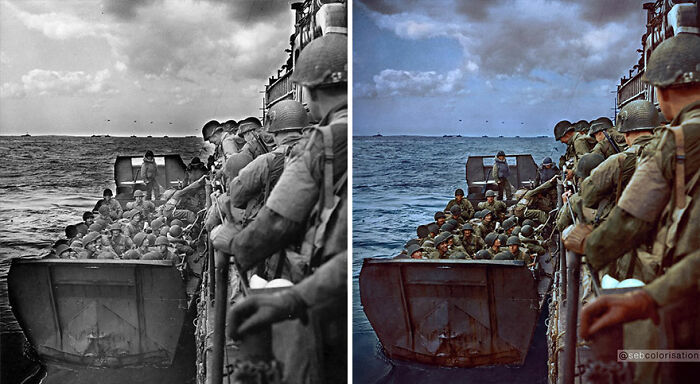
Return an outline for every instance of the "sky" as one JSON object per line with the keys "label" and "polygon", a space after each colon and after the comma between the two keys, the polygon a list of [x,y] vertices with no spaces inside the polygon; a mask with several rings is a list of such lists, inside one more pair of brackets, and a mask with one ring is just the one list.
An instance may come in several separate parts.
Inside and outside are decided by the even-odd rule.
{"label": "sky", "polygon": [[294,16],[288,2],[283,0],[60,0],[28,0],[16,1],[0,0],[0,134],[125,135],[200,135],[203,124],[212,119],[223,121],[261,115],[262,91],[268,79],[286,61],[289,38],[294,29]]}
{"label": "sky", "polygon": [[496,135],[515,136],[552,135],[554,124],[564,119],[574,122],[583,119],[590,121],[601,116],[613,117],[616,85],[640,57],[641,37],[645,30],[646,14],[641,1],[619,0],[453,0],[360,0],[354,2],[353,69],[353,135],[393,134],[426,135],[460,134],[467,136]]}

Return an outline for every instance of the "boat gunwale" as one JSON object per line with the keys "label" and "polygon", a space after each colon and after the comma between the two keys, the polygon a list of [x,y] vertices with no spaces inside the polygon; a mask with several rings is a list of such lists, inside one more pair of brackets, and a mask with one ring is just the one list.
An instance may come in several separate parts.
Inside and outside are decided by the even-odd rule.
{"label": "boat gunwale", "polygon": [[53,258],[49,259],[36,259],[19,257],[12,259],[12,263],[25,264],[58,264],[81,265],[81,264],[90,265],[98,264],[103,265],[108,265],[127,266],[131,265],[136,266],[140,265],[151,266],[156,266],[171,267],[175,265],[170,260],[134,260],[112,259],[57,259]]}
{"label": "boat gunwale", "polygon": [[496,265],[514,267],[526,266],[524,261],[518,260],[477,260],[455,259],[389,259],[373,257],[363,259],[363,263],[370,263],[375,264],[380,263],[408,263],[431,264],[474,265],[482,265],[489,266]]}

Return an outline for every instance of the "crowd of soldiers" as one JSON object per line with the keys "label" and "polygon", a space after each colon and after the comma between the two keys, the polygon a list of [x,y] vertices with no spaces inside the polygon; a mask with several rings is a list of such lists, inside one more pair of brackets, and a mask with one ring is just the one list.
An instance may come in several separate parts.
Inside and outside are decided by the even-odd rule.
{"label": "crowd of soldiers", "polygon": [[[408,241],[398,258],[425,259],[499,260],[520,260],[533,268],[537,257],[545,253],[546,241],[542,232],[549,219],[549,215],[540,210],[528,208],[527,200],[537,196],[549,186],[545,183],[525,196],[514,206],[507,208],[505,201],[496,199],[497,193],[493,190],[488,190],[484,193],[486,200],[478,203],[476,211],[461,189],[455,191],[455,198],[449,201],[443,211],[439,211],[434,214],[434,222],[418,226],[416,231],[417,237]],[[551,159],[549,163],[544,162],[543,169],[548,170],[551,165]],[[497,158],[506,156],[502,152],[498,152]],[[534,199],[540,203],[544,199]]]}
{"label": "crowd of soldiers", "polygon": [[[651,54],[643,78],[654,87],[661,114],[649,100],[635,100],[623,106],[614,125],[606,117],[594,120],[586,132],[583,123],[559,122],[554,129],[556,138],[567,145],[567,151],[560,163],[566,169],[564,205],[557,219],[557,227],[562,230],[565,247],[591,267],[582,269],[582,310],[580,318],[581,335],[587,338],[610,326],[624,324],[624,349],[697,349],[699,345],[697,301],[700,284],[700,211],[698,181],[700,170],[700,36],[693,33],[681,33],[662,42]],[[663,364],[649,362],[635,364],[635,382],[679,382],[690,378],[689,373],[697,370],[697,363]],[[591,286],[607,275],[618,280],[637,279],[642,287],[627,293],[606,295],[592,299]]]}
{"label": "crowd of soldiers", "polygon": [[[159,195],[157,186],[147,187],[155,181],[156,170],[148,173],[153,177],[146,183],[148,192],[138,189],[133,192],[134,201],[126,202],[125,211],[115,198],[111,189],[104,190],[102,199],[98,200],[93,210],[84,212],[80,223],[69,225],[65,228],[65,238],[60,239],[53,244],[49,257],[68,259],[112,259],[135,260],[168,260],[182,267],[186,257],[195,253],[197,235],[200,231],[204,205],[203,187],[206,168],[199,158],[194,157],[187,168],[188,180],[197,180],[189,184],[182,190],[173,189],[164,191],[161,197],[165,200],[165,204],[156,207],[150,197]],[[152,165],[155,170],[154,156],[151,151],[147,151],[144,157],[144,169]]]}
{"label": "crowd of soldiers", "polygon": [[[341,382],[346,377],[347,245],[347,35],[328,33],[308,43],[301,52],[291,78],[304,96],[308,110],[298,101],[289,99],[276,102],[268,109],[263,123],[252,117],[239,122],[231,121],[221,124],[211,120],[202,129],[203,138],[217,147],[208,162],[211,205],[204,224],[215,250],[231,257],[238,275],[231,278],[231,299],[233,304],[228,313],[227,334],[234,339],[244,338],[283,320],[300,319],[306,329],[298,331],[310,335],[317,343],[306,341],[305,350],[314,350],[308,354],[296,349],[281,357],[285,380],[289,382]],[[242,297],[253,284],[286,280],[292,287],[270,293],[258,293]]]}

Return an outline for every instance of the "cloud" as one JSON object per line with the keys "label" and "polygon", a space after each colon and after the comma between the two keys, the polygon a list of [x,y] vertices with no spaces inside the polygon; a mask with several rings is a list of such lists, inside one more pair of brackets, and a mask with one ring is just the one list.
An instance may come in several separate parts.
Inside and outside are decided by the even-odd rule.
{"label": "cloud", "polygon": [[112,75],[108,68],[91,74],[80,71],[69,72],[65,71],[57,71],[38,69],[33,69],[21,77],[21,83],[6,83],[2,85],[2,98],[21,98],[30,95],[44,96],[49,95],[71,96],[82,95],[112,95],[118,93],[117,89],[107,82]]}
{"label": "cloud", "polygon": [[463,75],[462,70],[458,69],[443,74],[432,71],[409,71],[389,69],[385,69],[373,77],[373,84],[359,84],[355,86],[355,91],[358,96],[368,98],[376,98],[402,96],[425,96],[452,95],[464,92],[464,85],[462,81]]}
{"label": "cloud", "polygon": [[424,5],[407,5],[400,8],[392,1],[363,1],[371,18],[379,28],[389,31],[402,38],[415,40],[442,37],[452,38],[460,43],[464,60],[480,73],[490,77],[501,75],[515,75],[527,77],[537,70],[548,71],[589,81],[600,79],[613,80],[619,76],[620,68],[625,68],[635,61],[639,38],[644,29],[635,27],[643,24],[644,14],[639,3],[632,1],[615,2],[607,12],[605,1],[543,0],[489,1],[481,0],[476,2],[442,2],[439,7],[443,12],[425,12]]}
{"label": "cloud", "polygon": [[130,20],[136,17],[139,8],[155,3],[157,0],[105,0],[103,2],[104,10],[109,14],[123,20]]}
{"label": "cloud", "polygon": [[100,23],[94,23],[88,22],[72,14],[57,12],[34,14],[27,12],[19,8],[12,3],[6,2],[5,4],[16,14],[19,21],[23,23],[27,28],[38,31],[50,38],[60,40],[89,37],[104,37],[107,32],[107,26]]}

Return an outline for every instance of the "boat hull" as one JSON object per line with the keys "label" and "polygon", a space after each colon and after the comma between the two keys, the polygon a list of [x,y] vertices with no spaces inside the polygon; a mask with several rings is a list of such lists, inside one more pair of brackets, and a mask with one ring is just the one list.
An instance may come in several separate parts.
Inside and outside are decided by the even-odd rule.
{"label": "boat hull", "polygon": [[169,261],[75,260],[50,259],[46,260],[30,260],[14,259],[8,277],[9,297],[13,312],[31,345],[42,360],[60,364],[110,368],[141,366],[169,366],[173,360],[187,310],[187,299],[184,281]]}
{"label": "boat hull", "polygon": [[414,361],[434,365],[461,367],[523,363],[533,335],[539,313],[540,296],[531,271],[521,261],[419,260],[365,259],[359,277],[361,304],[388,357]]}

